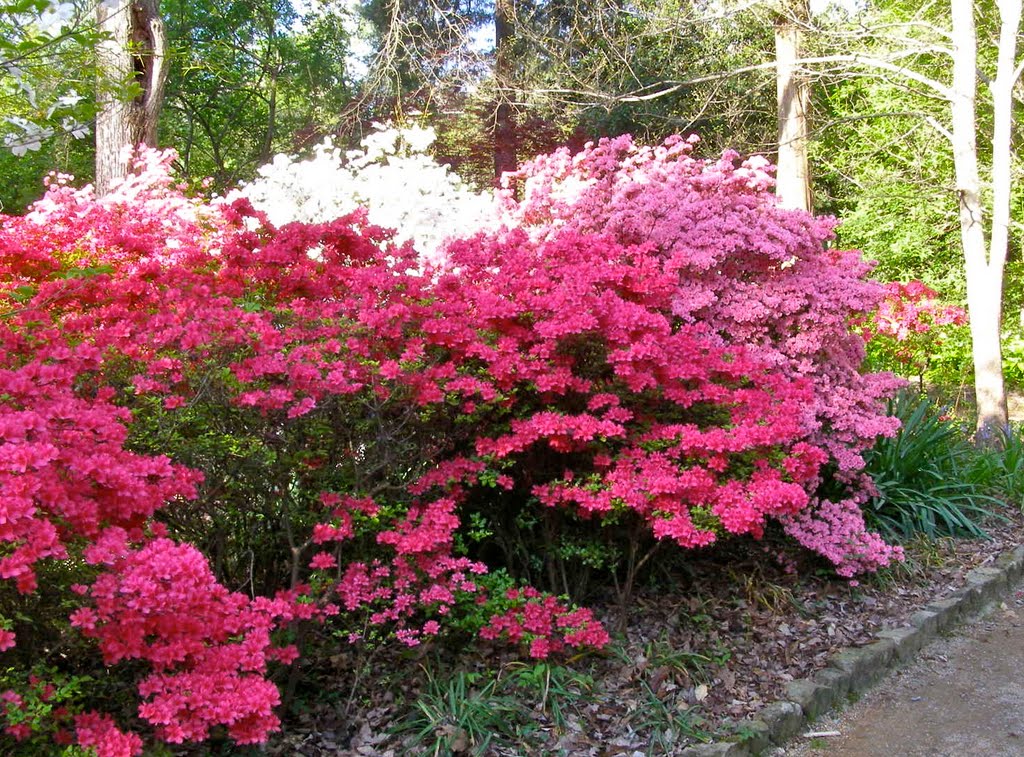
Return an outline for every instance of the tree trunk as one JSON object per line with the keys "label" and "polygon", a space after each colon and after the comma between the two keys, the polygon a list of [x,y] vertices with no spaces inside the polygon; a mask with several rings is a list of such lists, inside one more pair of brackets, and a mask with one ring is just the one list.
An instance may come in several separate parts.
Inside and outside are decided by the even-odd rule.
{"label": "tree trunk", "polygon": [[495,32],[495,77],[497,89],[497,101],[494,114],[494,134],[493,151],[495,178],[500,179],[503,173],[517,170],[517,155],[515,115],[510,98],[512,79],[512,45],[514,37],[514,0],[495,0],[494,20]]}
{"label": "tree trunk", "polygon": [[[95,187],[98,195],[105,194],[128,173],[129,153],[127,149],[143,144],[155,146],[159,111],[162,103],[166,71],[165,59],[166,41],[158,0],[122,0],[114,7],[101,3],[97,9],[98,28],[107,36],[97,44],[98,64],[104,81],[100,88],[99,105],[96,126],[96,164]],[[133,80],[139,89],[137,97],[126,102],[114,89]]]}
{"label": "tree trunk", "polygon": [[268,90],[267,99],[268,107],[267,126],[260,152],[260,159],[262,163],[268,162],[273,154],[273,144],[277,135],[276,121],[278,94],[278,85],[283,65],[281,52],[277,37],[276,17],[272,11],[266,18],[268,27],[267,36],[267,56],[265,66],[268,83]]}
{"label": "tree trunk", "polygon": [[989,84],[993,100],[992,165],[992,219],[990,264],[997,264],[1002,271],[1008,250],[1012,181],[1013,92],[1018,74],[1015,70],[1018,33],[1021,19],[1021,0],[1000,0],[997,4],[1001,20],[996,78]]}
{"label": "tree trunk", "polygon": [[[991,440],[1008,424],[1008,416],[1000,344],[1003,276],[1007,249],[1009,210],[1010,131],[1012,124],[1012,102],[1009,97],[1012,87],[1015,40],[1020,13],[1020,0],[1002,0],[1000,7],[1003,29],[1001,33],[997,81],[993,84],[994,108],[993,157],[993,224],[987,248],[982,201],[976,132],[977,64],[977,41],[972,0],[951,0],[953,57],[953,79],[950,93],[954,162],[971,328],[977,411],[977,428],[980,441]],[[1006,39],[1008,23],[1012,25],[1010,42]],[[1008,5],[1016,5],[1016,13],[1003,7]],[[998,90],[1001,84],[1007,91],[1005,97]]]}
{"label": "tree trunk", "polygon": [[808,124],[809,98],[809,81],[799,70],[799,63],[802,34],[801,27],[809,20],[809,8],[806,0],[785,0],[775,26],[777,98],[778,110],[778,152],[776,182],[776,194],[782,207],[801,209],[811,212],[813,208],[808,156],[809,129]]}

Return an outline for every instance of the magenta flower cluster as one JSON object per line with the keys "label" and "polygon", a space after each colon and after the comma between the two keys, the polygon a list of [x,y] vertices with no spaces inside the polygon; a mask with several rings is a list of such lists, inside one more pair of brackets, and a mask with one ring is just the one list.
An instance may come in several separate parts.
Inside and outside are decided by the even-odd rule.
{"label": "magenta flower cluster", "polygon": [[885,295],[872,319],[871,331],[865,335],[869,339],[878,334],[888,336],[898,342],[904,342],[916,334],[926,334],[938,327],[949,325],[963,325],[967,323],[967,312],[962,308],[940,302],[936,291],[919,281],[904,282],[890,282],[885,285]]}
{"label": "magenta flower cluster", "polygon": [[512,608],[501,614],[496,614],[480,632],[481,637],[487,639],[505,638],[514,643],[526,643],[530,657],[544,659],[569,647],[584,648],[601,648],[611,641],[608,633],[594,618],[590,610],[583,608],[571,609],[555,597],[544,594],[530,587],[508,590],[505,599],[514,603]]}
{"label": "magenta flower cluster", "polygon": [[[728,349],[737,347],[781,381],[805,386],[810,395],[790,408],[786,421],[797,424],[805,441],[826,455],[850,493],[838,503],[816,498],[816,471],[799,481],[810,498],[781,517],[788,533],[809,548],[831,559],[843,575],[884,565],[901,555],[865,529],[859,507],[873,487],[863,474],[863,453],[879,435],[895,434],[897,421],[881,412],[882,402],[899,384],[890,374],[863,374],[864,336],[850,326],[867,320],[887,295],[883,286],[866,278],[872,266],[857,253],[830,247],[835,220],[778,208],[770,191],[773,182],[768,165],[760,157],[744,160],[729,151],[714,163],[692,158],[696,138],[671,138],[656,148],[637,146],[628,135],[599,142],[574,155],[563,150],[528,163],[507,181],[521,190],[522,200],[506,191],[504,210],[508,223],[527,230],[533,238],[554,238],[568,232],[609,235],[621,244],[643,246],[650,254],[650,264],[672,279],[671,311],[678,328],[690,324],[711,344]],[[691,356],[683,351],[677,359],[688,365]]]}
{"label": "magenta flower cluster", "polygon": [[937,292],[919,281],[891,282],[885,285],[885,294],[876,311],[862,328],[865,339],[869,340],[872,359],[881,359],[882,365],[891,365],[900,375],[923,375],[928,368],[931,358],[941,346],[943,338],[949,337],[950,329],[967,324],[967,314],[963,308],[941,302]]}
{"label": "magenta flower cluster", "polygon": [[[459,602],[485,603],[484,565],[455,551],[461,507],[497,493],[590,518],[627,517],[684,548],[710,545],[725,535],[759,535],[772,518],[847,575],[898,560],[899,552],[865,529],[859,506],[870,491],[860,454],[879,435],[895,431],[878,402],[895,385],[889,376],[861,374],[865,343],[848,326],[876,308],[883,294],[858,254],[828,248],[832,222],[776,207],[765,167],[728,155],[711,164],[692,158],[690,141],[643,149],[622,138],[531,162],[517,176],[525,199],[504,198],[503,229],[448,243],[444,262],[430,266],[357,213],[329,223],[273,226],[243,201],[219,205],[186,198],[167,176],[170,156],[143,152],[132,180],[102,201],[57,179],[29,215],[1,220],[0,256],[0,578],[33,593],[41,560],[74,560],[87,567],[89,581],[66,589],[77,604],[70,625],[95,643],[104,663],[137,669],[138,715],[155,738],[174,743],[203,740],[220,727],[238,744],[259,743],[280,725],[271,667],[292,662],[301,651],[283,641],[284,630],[356,617],[412,646],[439,634]],[[426,434],[425,465],[404,492],[384,502],[361,491],[317,491],[318,510],[297,542],[294,580],[273,596],[252,598],[222,586],[198,548],[171,539],[159,516],[169,504],[198,498],[204,472],[125,448],[132,423],[146,413],[181,413],[210,399],[207,382],[221,376],[218,400],[259,415],[270,428],[285,429],[317,417],[335,402],[411,407],[421,418],[459,416],[463,437]],[[481,637],[523,643],[533,657],[604,646],[609,637],[589,611],[524,588],[481,628]],[[58,727],[103,757],[141,752],[140,735],[123,733],[107,713],[70,712]],[[848,490],[838,502],[817,495],[829,466]],[[0,653],[18,642],[0,617]],[[310,457],[310,470],[339,463]]]}

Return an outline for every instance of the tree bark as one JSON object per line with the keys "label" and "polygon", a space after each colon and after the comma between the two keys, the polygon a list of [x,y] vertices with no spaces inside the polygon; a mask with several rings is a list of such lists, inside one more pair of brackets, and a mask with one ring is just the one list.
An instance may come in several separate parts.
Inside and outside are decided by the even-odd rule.
{"label": "tree bark", "polygon": [[[129,167],[129,148],[143,144],[155,146],[159,111],[162,104],[166,72],[166,40],[157,0],[120,0],[116,7],[101,3],[96,10],[99,30],[107,36],[97,44],[97,56],[103,82],[100,91],[96,130],[95,188],[98,195],[106,194],[116,183],[127,175]],[[140,88],[137,96],[128,102],[118,96],[115,85],[121,85],[133,81]]]}
{"label": "tree bark", "polygon": [[[1012,121],[1012,101],[1005,101],[997,91],[1001,83],[1008,91],[1012,86],[1015,40],[1020,13],[1020,0],[1004,0],[1000,3],[1003,31],[1001,35],[997,81],[993,85],[994,104],[993,159],[993,191],[1004,196],[993,198],[993,224],[987,245],[978,162],[976,108],[977,92],[977,40],[972,0],[951,0],[952,21],[953,73],[950,95],[954,165],[966,278],[968,306],[971,329],[977,411],[977,429],[980,440],[995,439],[998,432],[1007,426],[1008,416],[1000,345],[1003,276],[1007,249],[1007,229],[1009,217],[1009,144]],[[1012,39],[1006,43],[1007,22],[1012,23]],[[1003,10],[1008,5],[1016,6],[1015,19],[1012,9]]]}
{"label": "tree bark", "polygon": [[776,182],[776,193],[780,206],[813,212],[811,183],[808,162],[809,127],[808,122],[809,100],[809,82],[799,69],[802,27],[809,20],[809,8],[806,0],[784,0],[784,5],[775,25],[777,99],[778,109],[778,152]]}
{"label": "tree bark", "polygon": [[495,0],[494,20],[495,34],[495,76],[497,91],[497,100],[494,115],[494,132],[493,151],[495,178],[500,179],[503,173],[517,170],[517,152],[515,114],[510,98],[512,79],[512,45],[514,37],[514,0]]}
{"label": "tree bark", "polygon": [[260,152],[260,160],[265,163],[269,161],[273,153],[274,141],[277,135],[276,121],[278,94],[278,85],[283,65],[281,53],[277,38],[277,21],[275,13],[271,12],[266,15],[267,29],[267,57],[264,65],[268,83],[267,103],[268,107],[267,126]]}

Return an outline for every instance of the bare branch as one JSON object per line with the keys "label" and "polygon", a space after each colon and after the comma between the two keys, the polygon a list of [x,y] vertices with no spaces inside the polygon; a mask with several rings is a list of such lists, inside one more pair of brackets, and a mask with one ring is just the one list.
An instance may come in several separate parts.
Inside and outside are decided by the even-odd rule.
{"label": "bare branch", "polygon": [[[554,88],[533,90],[539,93],[549,94],[582,95],[597,101],[607,101],[619,103],[645,102],[672,94],[685,87],[727,79],[746,73],[771,70],[776,67],[775,61],[771,61],[677,81],[667,80],[650,85],[630,94],[623,95],[594,91]],[[836,55],[799,58],[796,63],[803,66],[840,63],[892,73],[908,80],[922,85],[947,101],[951,95],[950,87],[896,63],[857,54]]]}

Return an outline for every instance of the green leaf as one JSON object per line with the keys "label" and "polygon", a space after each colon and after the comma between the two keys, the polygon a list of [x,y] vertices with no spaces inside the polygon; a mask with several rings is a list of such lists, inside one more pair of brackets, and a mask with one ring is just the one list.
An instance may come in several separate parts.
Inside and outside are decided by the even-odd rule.
{"label": "green leaf", "polygon": [[96,266],[83,268],[70,268],[61,272],[59,278],[67,280],[74,279],[83,279],[90,278],[105,274],[111,274],[114,270],[112,266],[108,265],[100,265]]}
{"label": "green leaf", "polygon": [[22,285],[11,291],[8,295],[13,301],[20,303],[25,303],[32,299],[37,294],[37,287],[34,285]]}

